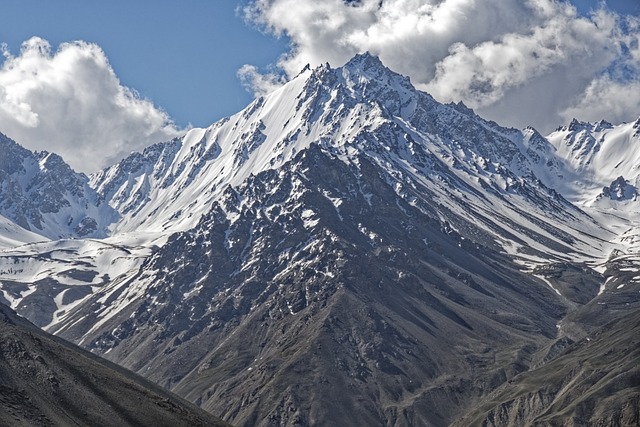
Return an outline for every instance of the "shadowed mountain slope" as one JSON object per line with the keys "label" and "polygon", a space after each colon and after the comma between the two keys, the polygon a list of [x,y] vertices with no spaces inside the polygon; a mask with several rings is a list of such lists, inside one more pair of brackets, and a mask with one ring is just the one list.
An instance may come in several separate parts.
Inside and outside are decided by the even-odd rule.
{"label": "shadowed mountain slope", "polygon": [[0,303],[0,426],[59,426],[68,425],[107,426],[228,426],[224,422],[142,378],[60,339],[50,336],[15,314],[12,310]]}
{"label": "shadowed mountain slope", "polygon": [[547,364],[518,376],[501,387],[488,398],[472,413],[456,424],[460,426],[520,426],[524,425],[541,426],[640,426],[640,311],[636,310],[608,324],[582,340],[570,346]]}

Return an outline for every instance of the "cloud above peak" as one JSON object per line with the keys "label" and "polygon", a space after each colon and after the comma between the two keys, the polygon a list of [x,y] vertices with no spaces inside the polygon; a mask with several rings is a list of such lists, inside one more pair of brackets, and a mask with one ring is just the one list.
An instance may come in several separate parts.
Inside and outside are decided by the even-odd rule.
{"label": "cloud above peak", "polygon": [[121,84],[102,49],[97,45],[80,41],[61,44],[55,52],[47,41],[37,36],[23,42],[19,55],[13,56],[4,45],[1,49],[5,59],[0,70],[0,131],[30,149],[51,151],[61,155],[74,169],[89,173],[111,164],[133,151],[142,149],[152,143],[170,139],[182,133],[172,122],[168,115],[135,92]]}
{"label": "cloud above peak", "polygon": [[[521,127],[532,124],[544,132],[555,128],[573,114],[589,119],[597,110],[590,102],[603,96],[605,103],[613,102],[621,91],[638,87],[640,73],[639,18],[631,16],[621,16],[603,7],[588,16],[581,16],[570,2],[558,0],[364,0],[355,1],[335,0],[255,0],[244,9],[246,19],[277,36],[286,35],[291,42],[290,51],[281,57],[277,65],[288,77],[293,77],[307,64],[314,66],[327,62],[334,66],[340,66],[357,53],[368,51],[377,55],[390,69],[409,76],[416,87],[427,91],[442,102],[462,101],[482,114],[503,124]],[[626,101],[624,108],[602,110],[609,117],[601,117],[615,122],[632,119],[640,113],[640,100]],[[268,75],[258,79],[253,69],[253,81],[273,81]],[[618,78],[624,70],[626,79]]]}

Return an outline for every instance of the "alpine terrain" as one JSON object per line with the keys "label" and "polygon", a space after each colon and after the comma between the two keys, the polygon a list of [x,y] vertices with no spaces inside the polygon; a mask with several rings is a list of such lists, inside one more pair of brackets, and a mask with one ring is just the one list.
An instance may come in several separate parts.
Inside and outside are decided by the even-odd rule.
{"label": "alpine terrain", "polygon": [[482,119],[463,104],[441,104],[369,54],[360,54],[340,68],[305,68],[295,79],[236,114],[205,129],[192,129],[184,137],[155,145],[89,177],[75,173],[55,154],[29,152],[4,136],[0,166],[0,300],[37,325],[137,373],[238,426],[374,425],[397,426],[422,425],[636,425],[640,420],[640,227],[640,122],[618,124],[573,122],[545,137],[532,128],[516,131]]}

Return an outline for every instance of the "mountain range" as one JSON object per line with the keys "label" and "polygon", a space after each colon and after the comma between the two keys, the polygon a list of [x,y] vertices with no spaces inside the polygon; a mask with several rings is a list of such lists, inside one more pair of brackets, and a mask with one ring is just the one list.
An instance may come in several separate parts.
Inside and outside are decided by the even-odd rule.
{"label": "mountain range", "polygon": [[181,138],[155,145],[89,177],[76,173],[56,154],[31,152],[1,135],[0,183],[0,300],[48,332],[79,345],[141,375],[236,425],[548,425],[634,425],[640,410],[640,378],[637,371],[640,274],[640,200],[640,122],[618,124],[572,122],[545,137],[532,128],[510,130],[478,116],[463,104],[441,104],[369,54],[358,55],[341,68],[306,68],[291,81],[240,112],[205,129],[192,129]]}

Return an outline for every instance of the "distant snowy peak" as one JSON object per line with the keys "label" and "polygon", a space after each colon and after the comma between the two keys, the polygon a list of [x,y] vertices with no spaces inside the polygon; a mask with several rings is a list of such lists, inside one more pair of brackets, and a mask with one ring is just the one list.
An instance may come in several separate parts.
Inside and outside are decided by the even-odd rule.
{"label": "distant snowy peak", "polygon": [[574,119],[569,126],[560,128],[547,137],[557,150],[557,154],[568,161],[576,168],[586,169],[603,166],[605,170],[615,175],[613,169],[629,171],[637,164],[637,157],[640,157],[640,153],[635,153],[640,145],[640,117],[635,123],[625,123],[615,126],[604,120],[595,123],[581,122]]}
{"label": "distant snowy peak", "polygon": [[626,123],[614,125],[603,120],[596,123],[580,122],[574,119],[569,126],[559,128],[546,138],[555,147],[555,155],[563,162],[566,176],[579,183],[580,187],[573,190],[573,199],[585,203],[596,200],[603,188],[610,186],[621,177],[631,187],[640,188],[640,182],[640,119],[632,123]]}
{"label": "distant snowy peak", "polygon": [[0,214],[14,222],[25,230],[29,230],[45,238],[82,237],[106,237],[108,224],[117,219],[117,213],[107,205],[101,206],[95,193],[88,184],[88,179],[84,174],[76,173],[56,154],[45,152],[32,153],[4,135],[0,133],[0,151],[2,155],[0,159]]}

